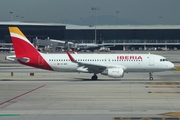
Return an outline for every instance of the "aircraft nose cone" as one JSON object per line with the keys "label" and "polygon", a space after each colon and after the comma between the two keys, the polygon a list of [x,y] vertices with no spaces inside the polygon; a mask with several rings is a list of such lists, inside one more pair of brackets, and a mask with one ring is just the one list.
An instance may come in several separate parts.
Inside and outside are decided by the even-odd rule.
{"label": "aircraft nose cone", "polygon": [[175,67],[173,63],[170,63],[169,66],[170,70],[171,69]]}

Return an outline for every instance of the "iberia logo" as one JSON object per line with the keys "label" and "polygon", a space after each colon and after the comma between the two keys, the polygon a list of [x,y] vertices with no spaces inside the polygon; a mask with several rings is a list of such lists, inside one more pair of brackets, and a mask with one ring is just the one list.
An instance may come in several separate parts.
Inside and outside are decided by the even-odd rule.
{"label": "iberia logo", "polygon": [[117,59],[120,60],[142,60],[142,56],[117,56]]}

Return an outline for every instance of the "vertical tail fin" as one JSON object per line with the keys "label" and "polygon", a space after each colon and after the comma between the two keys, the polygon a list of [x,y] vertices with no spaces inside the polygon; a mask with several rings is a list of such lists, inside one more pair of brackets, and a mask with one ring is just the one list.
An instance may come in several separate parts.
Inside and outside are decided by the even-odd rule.
{"label": "vertical tail fin", "polygon": [[14,48],[15,53],[17,61],[21,63],[22,64],[38,68],[49,70],[53,70],[46,60],[46,59],[43,58],[43,54],[39,53],[36,49],[25,36],[19,29],[20,28],[14,27],[9,27],[10,34]]}
{"label": "vertical tail fin", "polygon": [[33,53],[37,53],[38,51],[36,49],[30,42],[26,37],[20,30],[19,28],[15,27],[9,27],[10,34],[13,44],[16,56],[17,57],[18,57],[25,54],[27,55],[31,53],[31,54]]}

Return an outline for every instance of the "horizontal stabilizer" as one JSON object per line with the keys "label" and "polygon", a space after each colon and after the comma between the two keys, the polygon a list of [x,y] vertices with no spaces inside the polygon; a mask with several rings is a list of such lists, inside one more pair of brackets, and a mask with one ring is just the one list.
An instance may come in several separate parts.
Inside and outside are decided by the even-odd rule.
{"label": "horizontal stabilizer", "polygon": [[5,59],[6,60],[15,62],[16,60],[17,62],[16,57],[15,55],[10,55],[12,56],[6,56]]}
{"label": "horizontal stabilizer", "polygon": [[24,62],[25,63],[30,61],[30,59],[25,57],[21,58],[16,58],[16,56],[14,55],[10,55],[12,56],[7,56],[6,55],[5,60],[14,61],[12,62],[19,61]]}

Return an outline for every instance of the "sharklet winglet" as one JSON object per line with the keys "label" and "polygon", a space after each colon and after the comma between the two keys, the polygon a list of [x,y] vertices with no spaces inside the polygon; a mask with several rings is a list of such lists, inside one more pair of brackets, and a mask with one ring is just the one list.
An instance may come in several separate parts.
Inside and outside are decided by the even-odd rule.
{"label": "sharklet winglet", "polygon": [[66,52],[68,56],[71,61],[72,62],[77,63],[77,62],[68,51],[67,49]]}

